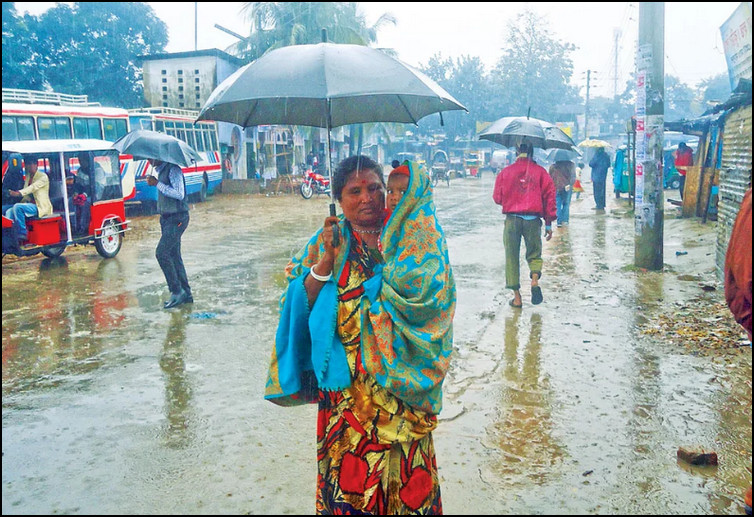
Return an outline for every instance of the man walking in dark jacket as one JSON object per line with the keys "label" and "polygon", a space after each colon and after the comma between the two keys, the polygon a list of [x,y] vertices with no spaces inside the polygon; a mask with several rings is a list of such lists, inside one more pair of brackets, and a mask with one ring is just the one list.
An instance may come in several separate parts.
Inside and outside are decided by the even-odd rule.
{"label": "man walking in dark jacket", "polygon": [[147,181],[150,186],[156,186],[158,190],[157,210],[160,215],[161,237],[156,250],[156,257],[165,277],[171,293],[170,299],[164,304],[165,310],[185,303],[193,303],[193,298],[182,259],[181,252],[181,238],[189,223],[189,209],[186,196],[185,179],[179,166],[157,160],[150,160],[150,163],[157,173],[157,176],[148,176]]}
{"label": "man walking in dark jacket", "polygon": [[604,213],[605,209],[606,195],[606,182],[607,172],[611,162],[609,157],[606,152],[604,147],[598,147],[597,151],[590,161],[589,165],[592,171],[592,177],[594,197],[597,213]]}

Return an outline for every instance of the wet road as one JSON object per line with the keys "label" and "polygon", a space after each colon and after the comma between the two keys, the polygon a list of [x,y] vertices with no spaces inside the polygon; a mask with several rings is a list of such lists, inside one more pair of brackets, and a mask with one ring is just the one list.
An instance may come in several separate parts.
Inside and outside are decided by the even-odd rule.
{"label": "wet road", "polygon": [[[132,514],[308,514],[314,511],[315,453],[315,407],[280,408],[262,399],[285,265],[327,214],[327,198],[218,196],[192,208],[190,225],[183,238],[183,255],[197,303],[167,312],[160,308],[168,293],[154,254],[160,228],[156,217],[137,217],[118,257],[105,262],[91,248],[68,250],[60,260],[3,260],[3,333],[3,513]],[[458,287],[454,355],[435,441],[446,514],[543,513],[740,514],[744,487],[751,483],[751,347],[723,356],[693,356],[642,335],[636,326],[676,301],[699,296],[698,284],[680,279],[693,254],[699,258],[695,273],[712,279],[714,237],[694,220],[665,220],[665,273],[633,272],[633,222],[619,201],[609,199],[610,216],[595,216],[589,196],[573,202],[570,228],[558,230],[544,249],[544,305],[532,306],[525,288],[523,310],[510,309],[504,287],[502,217],[491,199],[492,176],[459,180],[436,189],[437,214],[445,230]],[[676,448],[695,444],[716,451],[721,460],[718,468],[690,467],[676,460]],[[690,249],[690,256],[675,257],[675,249]],[[721,290],[701,295],[719,299]]]}

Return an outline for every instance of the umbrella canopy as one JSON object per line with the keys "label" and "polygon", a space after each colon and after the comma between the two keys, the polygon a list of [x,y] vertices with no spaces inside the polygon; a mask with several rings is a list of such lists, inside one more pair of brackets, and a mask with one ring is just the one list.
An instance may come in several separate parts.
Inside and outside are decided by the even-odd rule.
{"label": "umbrella canopy", "polygon": [[441,87],[422,73],[376,49],[358,45],[327,43],[288,46],[274,50],[238,70],[219,85],[207,100],[197,119],[231,122],[245,127],[266,124],[289,124],[331,128],[349,124],[379,122],[417,123],[419,119],[433,113],[452,110],[468,110]]}
{"label": "umbrella canopy", "polygon": [[602,147],[607,148],[612,147],[611,144],[603,140],[593,139],[586,139],[578,144],[579,147],[592,148]]}
{"label": "umbrella canopy", "polygon": [[548,155],[548,160],[553,163],[557,161],[573,161],[582,156],[582,153],[576,150],[554,149]]}
{"label": "umbrella canopy", "polygon": [[135,130],[125,135],[113,143],[112,147],[125,154],[130,154],[137,158],[144,159],[153,159],[171,163],[185,167],[202,160],[198,152],[181,140],[166,134],[149,130]]}
{"label": "umbrella canopy", "polygon": [[525,140],[534,146],[544,149],[558,148],[563,149],[575,149],[575,144],[571,138],[559,128],[553,124],[542,120],[526,117],[504,117],[494,122],[485,130],[479,134],[479,138],[491,141],[507,147],[515,147]]}

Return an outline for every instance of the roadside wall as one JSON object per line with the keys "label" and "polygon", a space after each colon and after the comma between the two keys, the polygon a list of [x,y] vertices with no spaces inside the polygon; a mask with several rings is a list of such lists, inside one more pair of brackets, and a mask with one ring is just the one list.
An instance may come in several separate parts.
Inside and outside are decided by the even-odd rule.
{"label": "roadside wall", "polygon": [[722,161],[720,172],[717,230],[716,265],[718,279],[722,281],[725,257],[734,221],[738,213],[745,192],[751,187],[752,167],[752,105],[748,104],[730,113],[725,122]]}

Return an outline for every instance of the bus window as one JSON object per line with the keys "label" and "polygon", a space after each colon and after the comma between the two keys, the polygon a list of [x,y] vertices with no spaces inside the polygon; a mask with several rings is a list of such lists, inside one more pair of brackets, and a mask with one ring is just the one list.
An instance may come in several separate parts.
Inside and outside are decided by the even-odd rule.
{"label": "bus window", "polygon": [[18,133],[16,126],[16,121],[11,117],[2,116],[2,136],[3,140],[10,141],[14,141],[19,140]]}
{"label": "bus window", "polygon": [[115,141],[127,133],[127,125],[125,120],[115,119],[103,119],[104,131],[104,140],[111,141]]}
{"label": "bus window", "polygon": [[216,133],[213,128],[210,132],[211,146],[210,150],[215,151],[219,150],[219,147],[217,141],[217,137]]}
{"label": "bus window", "polygon": [[128,133],[128,125],[126,120],[120,119],[114,120],[115,126],[116,136],[116,140],[124,136]]}
{"label": "bus window", "polygon": [[55,128],[54,119],[50,117],[37,117],[37,124],[39,135],[40,140],[47,140],[56,138],[55,133]]}
{"label": "bus window", "polygon": [[200,152],[201,152],[205,151],[204,138],[203,139],[204,130],[200,128],[194,131],[194,133],[196,142],[196,146],[195,149]]}
{"label": "bus window", "polygon": [[68,139],[72,138],[71,126],[69,120],[66,118],[55,118],[55,139]]}
{"label": "bus window", "polygon": [[77,117],[73,119],[74,138],[79,138],[102,139],[102,133],[99,120],[90,118],[81,118]]}
{"label": "bus window", "polygon": [[17,128],[19,140],[35,140],[36,138],[34,127],[34,121],[32,117],[16,117]]}

